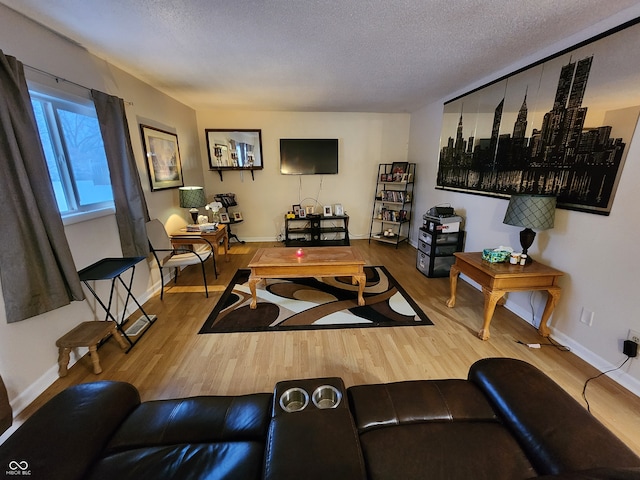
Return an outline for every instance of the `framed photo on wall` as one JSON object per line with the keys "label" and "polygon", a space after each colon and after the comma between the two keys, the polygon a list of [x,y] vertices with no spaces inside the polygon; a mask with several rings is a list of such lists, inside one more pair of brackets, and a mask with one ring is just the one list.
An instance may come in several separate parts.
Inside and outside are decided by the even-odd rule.
{"label": "framed photo on wall", "polygon": [[151,191],[176,188],[184,186],[180,155],[178,145],[178,138],[176,134],[158,129],[150,126],[140,124],[145,157],[145,161],[150,183]]}

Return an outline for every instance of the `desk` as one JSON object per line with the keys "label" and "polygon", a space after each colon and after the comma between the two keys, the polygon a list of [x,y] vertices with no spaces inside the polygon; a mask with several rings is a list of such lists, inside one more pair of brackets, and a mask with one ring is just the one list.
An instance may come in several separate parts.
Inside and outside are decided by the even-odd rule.
{"label": "desk", "polygon": [[456,260],[450,271],[450,280],[451,296],[445,304],[452,309],[455,305],[458,274],[462,273],[481,285],[485,300],[484,307],[483,326],[477,335],[483,340],[490,339],[489,328],[497,302],[508,292],[521,291],[544,290],[548,291],[548,298],[543,312],[538,331],[544,337],[548,337],[550,333],[547,323],[561,294],[561,288],[557,285],[558,279],[565,273],[536,261],[524,266],[506,263],[492,263],[482,260],[482,252],[454,252]]}
{"label": "desk", "polygon": [[[358,284],[358,306],[365,305],[363,294],[366,282],[366,276],[363,269],[365,262],[357,251],[349,247],[311,247],[300,249],[293,247],[259,248],[248,266],[251,270],[248,282],[252,296],[251,309],[256,309],[257,305],[256,286],[260,280],[271,278],[285,278],[351,276],[353,284]],[[303,252],[299,257],[297,254],[299,249]]]}
{"label": "desk", "polygon": [[[79,271],[79,277],[105,311],[106,315],[105,320],[112,320],[129,345],[126,351],[128,353],[146,331],[155,321],[155,315],[153,319],[147,314],[134,296],[131,291],[135,270],[135,265],[147,257],[142,256],[137,257],[113,258],[105,258]],[[148,327],[141,331],[136,342],[133,342],[121,326],[125,323],[124,317],[130,297],[136,304],[148,322]],[[123,309],[123,318],[120,323],[111,312],[111,308],[117,279],[127,291]],[[98,280],[111,280],[111,285],[108,303],[107,305],[102,301],[96,292],[91,286],[89,282]],[[131,270],[131,274],[128,284],[120,276],[128,270]]]}
{"label": "desk", "polygon": [[[184,228],[170,235],[171,241],[174,247],[178,246],[191,245],[195,243],[207,243],[213,246],[213,254],[218,256],[218,246],[221,240],[223,240],[224,253],[226,262],[229,261],[228,253],[229,245],[229,238],[227,226],[225,224],[219,223],[216,230],[211,232],[194,232],[188,231]],[[216,274],[218,273],[217,268],[218,263],[214,261],[216,268]]]}

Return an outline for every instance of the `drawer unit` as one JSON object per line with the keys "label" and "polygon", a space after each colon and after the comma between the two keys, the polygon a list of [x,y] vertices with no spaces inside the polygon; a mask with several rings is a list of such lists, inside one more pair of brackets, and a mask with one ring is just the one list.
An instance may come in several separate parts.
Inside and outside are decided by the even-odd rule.
{"label": "drawer unit", "polygon": [[454,252],[462,251],[463,247],[464,231],[461,230],[454,233],[450,232],[445,232],[440,229],[426,225],[420,228],[418,238],[418,247],[416,268],[428,277],[443,277],[449,275],[450,268],[455,261]]}
{"label": "drawer unit", "polygon": [[431,257],[422,251],[418,251],[417,258],[416,268],[427,277],[445,277],[449,275],[450,267],[455,263],[455,256],[435,257]]}

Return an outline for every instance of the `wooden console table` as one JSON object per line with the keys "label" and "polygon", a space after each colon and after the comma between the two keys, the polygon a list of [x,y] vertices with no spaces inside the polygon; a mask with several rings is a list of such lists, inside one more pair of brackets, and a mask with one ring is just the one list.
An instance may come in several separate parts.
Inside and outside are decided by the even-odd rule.
{"label": "wooden console table", "polygon": [[543,312],[538,331],[544,337],[548,337],[550,333],[547,323],[561,294],[561,288],[557,285],[558,279],[565,273],[536,261],[524,266],[507,263],[492,263],[482,260],[482,252],[454,252],[456,259],[450,271],[450,280],[451,296],[446,303],[449,308],[455,307],[458,274],[462,273],[481,285],[485,300],[484,307],[483,326],[477,335],[483,340],[490,339],[489,329],[496,305],[505,293],[517,291],[546,290],[549,295]]}
{"label": "wooden console table", "polygon": [[364,272],[364,261],[357,250],[347,247],[309,247],[305,248],[287,247],[274,247],[272,248],[259,248],[249,264],[251,272],[248,282],[252,296],[251,309],[255,309],[257,305],[256,286],[261,280],[271,278],[285,278],[351,276],[354,284],[358,283],[358,306],[365,305],[363,294],[366,282],[366,276]]}

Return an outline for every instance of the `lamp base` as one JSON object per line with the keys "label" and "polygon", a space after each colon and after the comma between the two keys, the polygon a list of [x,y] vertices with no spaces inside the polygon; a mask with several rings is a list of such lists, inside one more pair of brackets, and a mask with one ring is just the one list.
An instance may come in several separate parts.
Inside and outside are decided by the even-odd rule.
{"label": "lamp base", "polygon": [[197,224],[197,222],[199,211],[198,209],[193,208],[189,210],[193,220],[193,224]]}
{"label": "lamp base", "polygon": [[532,259],[528,254],[528,249],[532,244],[535,238],[536,234],[531,228],[526,228],[520,232],[520,241],[522,249],[522,253],[528,256],[527,257],[525,263],[527,265],[532,263]]}

